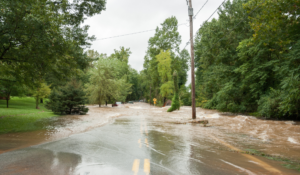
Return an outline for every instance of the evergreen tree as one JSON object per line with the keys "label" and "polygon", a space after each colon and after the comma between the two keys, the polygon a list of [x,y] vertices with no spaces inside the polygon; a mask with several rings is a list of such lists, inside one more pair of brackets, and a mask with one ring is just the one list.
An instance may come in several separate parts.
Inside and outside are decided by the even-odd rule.
{"label": "evergreen tree", "polygon": [[70,82],[65,86],[61,88],[60,88],[57,93],[55,90],[50,94],[49,98],[49,102],[47,102],[46,106],[53,111],[57,113],[64,114],[64,113],[69,114],[71,114],[75,108],[77,108],[76,112],[82,113],[86,113],[89,109],[84,107],[84,106],[87,101],[86,95],[81,86],[76,80],[74,80]]}

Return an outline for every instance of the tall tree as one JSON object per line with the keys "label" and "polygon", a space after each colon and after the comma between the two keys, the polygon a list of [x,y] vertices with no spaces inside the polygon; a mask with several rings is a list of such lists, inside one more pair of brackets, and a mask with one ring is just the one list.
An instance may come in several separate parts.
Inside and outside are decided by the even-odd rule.
{"label": "tall tree", "polygon": [[162,84],[160,88],[160,92],[162,96],[164,99],[164,104],[166,99],[166,98],[170,96],[173,91],[173,85],[171,71],[171,57],[170,52],[169,50],[164,52],[162,49],[160,53],[156,56],[158,63],[158,72],[161,78],[161,80]]}
{"label": "tall tree", "polygon": [[114,58],[109,59],[104,57],[100,57],[98,61],[95,63],[94,68],[93,68],[89,70],[90,78],[89,82],[86,86],[86,90],[89,95],[90,99],[90,102],[94,103],[94,102],[98,103],[100,108],[102,103],[111,99],[112,100],[118,100],[125,101],[126,96],[130,93],[130,89],[131,85],[126,81],[126,75],[122,77],[120,75],[120,71],[119,73],[120,68],[123,64],[122,62]]}
{"label": "tall tree", "polygon": [[[156,30],[155,35],[149,39],[148,44],[148,49],[146,53],[144,65],[145,72],[148,80],[152,81],[147,84],[150,84],[146,88],[144,92],[148,92],[146,93],[149,94],[150,86],[152,87],[153,96],[158,97],[159,93],[160,95],[161,87],[164,82],[162,82],[160,75],[158,71],[158,62],[156,56],[160,54],[161,50],[165,52],[165,51],[169,50],[171,56],[172,62],[175,64],[171,66],[171,69],[178,68],[180,58],[175,56],[179,51],[179,46],[181,42],[181,37],[178,31],[178,22],[176,17],[169,17],[161,24],[161,28],[157,27]],[[170,83],[163,86],[164,92],[167,92],[171,85]],[[170,70],[169,74],[172,74],[172,70]]]}
{"label": "tall tree", "polygon": [[30,86],[38,83],[41,76],[43,77],[46,73],[52,72],[57,76],[72,74],[73,70],[78,68],[83,69],[89,64],[89,59],[84,53],[84,49],[90,45],[89,41],[93,40],[93,37],[89,37],[87,33],[89,26],[80,26],[85,19],[85,16],[92,16],[99,13],[105,9],[105,0],[64,1],[50,0],[43,0],[39,1],[33,0],[4,0],[0,2],[1,9],[0,14],[1,19],[0,26],[0,61],[8,64],[12,71],[7,74],[12,76],[19,81]]}

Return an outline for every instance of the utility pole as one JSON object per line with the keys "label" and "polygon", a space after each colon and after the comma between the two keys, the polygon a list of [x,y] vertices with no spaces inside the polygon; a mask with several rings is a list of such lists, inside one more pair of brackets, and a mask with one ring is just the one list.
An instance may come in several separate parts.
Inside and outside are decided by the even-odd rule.
{"label": "utility pole", "polygon": [[191,92],[192,98],[192,119],[196,119],[196,114],[195,97],[195,85],[194,68],[194,50],[193,33],[193,15],[192,0],[189,0],[189,5],[188,10],[190,25],[190,37],[191,55],[191,79],[192,83],[191,88],[192,94]]}

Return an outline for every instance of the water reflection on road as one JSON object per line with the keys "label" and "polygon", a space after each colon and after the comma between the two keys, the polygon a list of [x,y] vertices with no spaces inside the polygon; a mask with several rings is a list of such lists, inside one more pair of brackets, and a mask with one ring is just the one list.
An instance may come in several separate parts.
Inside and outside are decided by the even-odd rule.
{"label": "water reflection on road", "polygon": [[[190,107],[184,107],[179,111],[172,113],[166,113],[166,108],[155,108],[149,109],[149,105],[137,104],[117,109],[103,109],[109,112],[128,115],[116,119],[107,125],[64,137],[54,141],[34,146],[0,154],[0,174],[107,174],[223,174],[299,174],[294,170],[290,170],[281,166],[282,162],[274,161],[246,154],[237,153],[235,150],[255,149],[278,154],[299,158],[299,147],[292,141],[288,141],[289,137],[294,139],[294,142],[298,142],[299,125],[295,125],[291,122],[269,121],[258,120],[252,117],[223,115],[214,111],[197,109],[198,118],[204,118],[210,121],[210,127],[203,127],[198,124],[174,124],[174,120],[187,121],[189,117]],[[289,146],[288,151],[281,151],[288,148],[279,148],[282,146]],[[267,137],[259,137],[264,134]],[[271,131],[282,133],[276,134]]]}

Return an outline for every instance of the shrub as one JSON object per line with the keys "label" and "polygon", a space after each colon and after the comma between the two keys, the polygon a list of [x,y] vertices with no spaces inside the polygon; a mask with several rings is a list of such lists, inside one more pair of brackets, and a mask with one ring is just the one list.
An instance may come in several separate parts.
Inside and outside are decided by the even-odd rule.
{"label": "shrub", "polygon": [[80,84],[75,81],[73,81],[69,83],[64,87],[60,88],[57,93],[54,89],[50,95],[49,98],[49,102],[47,102],[46,107],[52,110],[53,112],[63,114],[70,114],[75,113],[86,114],[88,111],[88,107],[87,109],[84,105],[87,101],[85,92],[83,90]]}

